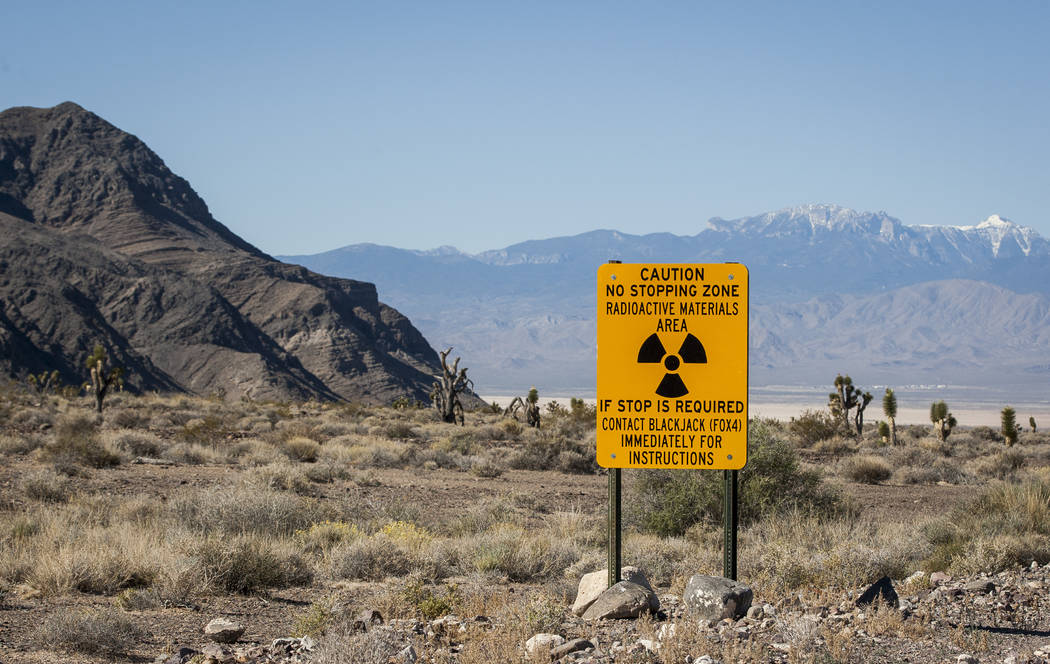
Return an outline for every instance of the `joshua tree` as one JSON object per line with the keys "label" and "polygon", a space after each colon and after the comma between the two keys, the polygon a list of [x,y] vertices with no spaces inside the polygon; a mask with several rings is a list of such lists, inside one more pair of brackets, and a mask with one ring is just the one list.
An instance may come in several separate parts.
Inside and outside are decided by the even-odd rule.
{"label": "joshua tree", "polygon": [[527,425],[534,428],[540,428],[540,419],[539,396],[538,391],[534,386],[530,388],[527,396],[524,400],[520,397],[515,397],[508,407],[506,413],[513,416],[519,408],[523,410]]}
{"label": "joshua tree", "polygon": [[886,388],[883,400],[883,408],[885,416],[889,420],[888,431],[888,436],[890,444],[896,446],[898,443],[896,435],[895,420],[897,413],[897,402],[896,397],[892,389]]}
{"label": "joshua tree", "polygon": [[464,424],[463,406],[458,395],[464,390],[473,389],[473,383],[467,376],[467,368],[457,369],[461,358],[457,357],[450,368],[447,363],[447,356],[452,352],[452,346],[446,350],[439,353],[443,372],[434,383],[430,395],[431,399],[443,422]]}
{"label": "joshua tree", "polygon": [[1030,426],[1033,433],[1037,432],[1037,427],[1036,422],[1033,416],[1030,416],[1029,421]]}
{"label": "joshua tree", "polygon": [[1001,412],[1001,431],[1007,446],[1012,446],[1018,441],[1018,431],[1019,427],[1016,423],[1016,417],[1015,410],[1009,406],[1005,406]]}
{"label": "joshua tree", "polygon": [[[841,420],[844,433],[857,437],[861,437],[863,426],[863,412],[873,398],[869,391],[861,394],[860,390],[854,387],[851,379],[848,375],[844,377],[840,374],[836,376],[834,383],[837,392],[829,393],[829,407],[832,413],[836,418]],[[855,409],[852,427],[850,423],[850,411]]]}
{"label": "joshua tree", "polygon": [[42,406],[45,402],[45,394],[56,392],[61,388],[61,383],[58,370],[54,370],[49,373],[45,371],[38,374],[30,374],[25,377],[25,383],[28,390],[39,397]]}
{"label": "joshua tree", "polygon": [[890,443],[891,433],[891,427],[884,421],[878,421],[878,433],[880,437],[884,444]]}
{"label": "joshua tree", "polygon": [[96,345],[93,352],[87,360],[86,365],[90,372],[90,381],[85,384],[85,389],[91,389],[95,398],[97,412],[101,414],[103,410],[103,402],[110,388],[115,386],[119,389],[123,387],[123,381],[124,367],[118,367],[106,368],[107,357],[105,351],[101,345]]}
{"label": "joshua tree", "polygon": [[934,431],[942,442],[946,441],[957,422],[950,412],[947,404],[943,401],[938,401],[931,404],[930,415],[930,419],[934,426]]}

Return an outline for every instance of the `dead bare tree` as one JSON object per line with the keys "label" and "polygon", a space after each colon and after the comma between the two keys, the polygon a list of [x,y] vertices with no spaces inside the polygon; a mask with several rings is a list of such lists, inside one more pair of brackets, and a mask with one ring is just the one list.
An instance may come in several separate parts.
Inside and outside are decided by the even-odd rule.
{"label": "dead bare tree", "polygon": [[464,424],[463,407],[458,394],[467,389],[473,390],[473,383],[467,376],[467,368],[457,369],[461,358],[457,357],[451,367],[448,366],[447,357],[452,351],[452,346],[439,354],[441,359],[442,373],[434,383],[429,395],[443,422]]}
{"label": "dead bare tree", "polygon": [[527,425],[534,428],[540,428],[540,409],[538,404],[539,398],[538,391],[534,386],[530,390],[525,400],[520,397],[515,397],[509,405],[506,412],[511,416],[515,416],[519,408],[523,411]]}

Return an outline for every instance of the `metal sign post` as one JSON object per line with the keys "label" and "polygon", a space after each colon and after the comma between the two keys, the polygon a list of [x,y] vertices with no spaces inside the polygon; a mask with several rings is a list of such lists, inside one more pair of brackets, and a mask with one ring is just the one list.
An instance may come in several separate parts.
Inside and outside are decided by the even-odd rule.
{"label": "metal sign post", "polygon": [[612,260],[597,269],[597,389],[596,462],[609,470],[609,585],[619,582],[621,562],[621,468],[724,470],[725,483],[725,577],[736,579],[737,517],[737,471],[747,463],[749,272],[739,263],[697,264],[622,263]]}
{"label": "metal sign post", "polygon": [[724,470],[724,511],[723,515],[724,527],[724,546],[723,577],[733,580],[737,580],[737,541],[738,519],[738,470]]}
{"label": "metal sign post", "polygon": [[608,563],[608,586],[611,587],[620,581],[620,573],[622,562],[622,553],[621,484],[621,468],[609,469],[609,516],[608,520],[609,536]]}

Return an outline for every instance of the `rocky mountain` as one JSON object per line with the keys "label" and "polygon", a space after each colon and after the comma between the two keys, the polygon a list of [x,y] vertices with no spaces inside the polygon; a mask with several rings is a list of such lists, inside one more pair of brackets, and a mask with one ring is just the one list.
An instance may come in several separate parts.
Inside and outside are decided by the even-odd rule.
{"label": "rocky mountain", "polygon": [[260,399],[312,398],[387,401],[402,395],[423,399],[439,366],[435,351],[405,316],[379,301],[373,283],[323,276],[270,258],[215,220],[202,199],[140,140],[71,102],[51,108],[13,108],[0,113],[0,370],[12,376],[26,370],[59,369],[68,383],[83,380],[81,364],[94,343],[102,343],[116,360],[129,368],[129,384],[136,389],[186,390],[202,394],[217,392]]}
{"label": "rocky mountain", "polygon": [[456,346],[470,361],[479,384],[516,393],[534,384],[555,392],[589,391],[594,385],[595,268],[606,260],[677,262],[741,261],[749,267],[751,290],[751,385],[823,384],[838,371],[851,372],[869,384],[875,381],[897,384],[942,383],[1034,388],[1050,378],[1050,341],[1047,337],[1047,298],[1050,294],[1050,243],[1033,230],[995,216],[977,224],[955,227],[907,225],[883,212],[859,212],[832,205],[806,205],[734,220],[711,219],[707,228],[692,236],[657,233],[639,236],[607,230],[522,243],[472,256],[447,248],[426,252],[358,244],[311,256],[281,257],[331,275],[354,273],[380,284],[388,298],[417,322],[430,340]]}

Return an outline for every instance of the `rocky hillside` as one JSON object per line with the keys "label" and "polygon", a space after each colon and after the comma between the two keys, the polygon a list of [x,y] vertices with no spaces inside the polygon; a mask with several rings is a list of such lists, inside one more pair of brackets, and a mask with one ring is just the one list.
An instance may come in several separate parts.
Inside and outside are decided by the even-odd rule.
{"label": "rocky hillside", "polygon": [[24,370],[60,369],[66,382],[82,381],[81,362],[94,343],[102,343],[116,359],[130,369],[129,385],[138,389],[185,390],[203,394],[216,392],[259,399],[338,398],[382,402],[404,395],[422,399],[439,367],[435,352],[407,318],[379,301],[374,284],[319,275],[301,267],[279,263],[240,238],[212,217],[204,201],[140,140],[71,102],[48,109],[14,108],[0,113],[0,370],[12,376]]}

